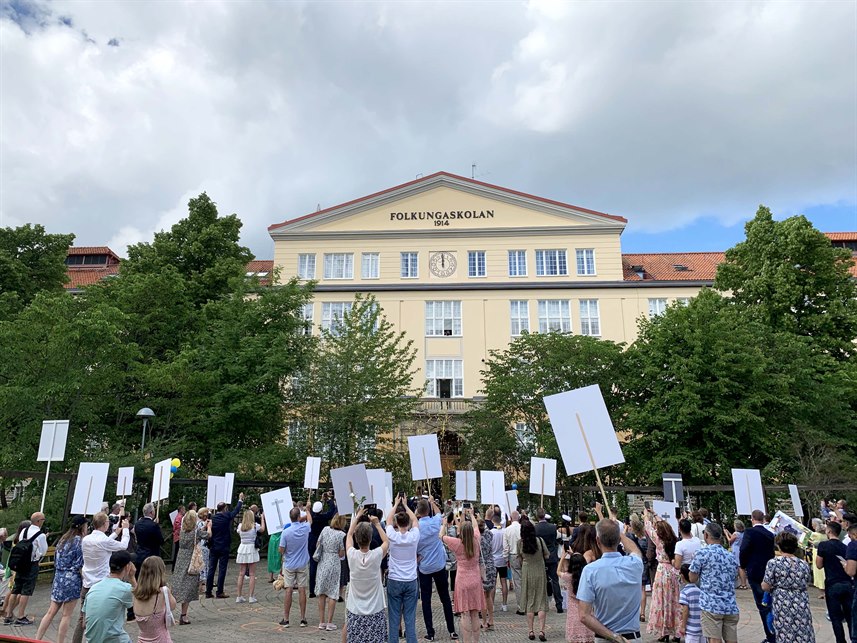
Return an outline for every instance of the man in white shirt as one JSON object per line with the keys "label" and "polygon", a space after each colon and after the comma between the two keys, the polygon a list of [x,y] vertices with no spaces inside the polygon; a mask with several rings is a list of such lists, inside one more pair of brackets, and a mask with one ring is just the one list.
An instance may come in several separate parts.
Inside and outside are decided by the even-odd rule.
{"label": "man in white shirt", "polygon": [[419,523],[411,508],[406,504],[404,494],[400,494],[387,519],[386,533],[389,541],[389,555],[387,588],[388,610],[388,643],[398,643],[399,626],[403,615],[407,643],[417,643],[416,630],[416,608],[419,592],[417,558],[417,550],[420,538]]}
{"label": "man in white shirt", "polygon": [[[29,567],[25,568],[20,567],[16,572],[14,585],[10,595],[7,599],[5,625],[31,625],[35,622],[26,616],[26,606],[34,591],[39,569],[39,562],[48,550],[46,537],[42,530],[45,520],[45,514],[36,511],[30,518],[31,525],[21,532],[19,541],[31,541],[31,559]],[[19,615],[16,620],[14,614],[16,606],[19,607]]]}
{"label": "man in white shirt", "polygon": [[692,535],[692,523],[687,519],[683,519],[679,521],[679,530],[681,538],[676,544],[673,564],[676,569],[680,571],[682,564],[691,564],[697,552],[702,546],[702,542],[696,537]]}
{"label": "man in white shirt", "polygon": [[516,614],[521,615],[526,613],[522,611],[521,596],[521,562],[516,554],[519,541],[520,541],[520,517],[517,511],[512,511],[510,517],[511,521],[510,525],[503,530],[503,556],[508,562],[512,572],[512,581],[516,597],[517,607]]}
{"label": "man in white shirt", "polygon": [[[115,528],[111,530],[111,522],[107,513],[99,512],[92,519],[92,532],[83,539],[81,544],[83,553],[84,564],[81,572],[82,580],[81,601],[83,601],[91,588],[97,583],[110,575],[110,558],[114,552],[127,550],[130,538],[129,521],[126,519],[117,523]],[[82,610],[73,635],[72,643],[81,643],[84,630],[84,614]]]}
{"label": "man in white shirt", "polygon": [[507,558],[504,554],[504,536],[506,528],[502,526],[500,513],[495,513],[492,518],[494,527],[491,533],[492,537],[492,555],[497,575],[500,581],[502,598],[501,609],[503,612],[507,612],[508,589],[508,579],[507,581],[508,569]]}

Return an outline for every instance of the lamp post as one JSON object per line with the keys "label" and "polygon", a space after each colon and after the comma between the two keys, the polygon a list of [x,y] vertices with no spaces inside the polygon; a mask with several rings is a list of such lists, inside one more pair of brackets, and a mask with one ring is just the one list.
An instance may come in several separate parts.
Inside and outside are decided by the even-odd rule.
{"label": "lamp post", "polygon": [[137,412],[136,417],[142,418],[143,422],[143,428],[141,446],[141,453],[144,449],[145,445],[146,434],[148,423],[150,419],[155,417],[155,413],[148,407],[144,407]]}

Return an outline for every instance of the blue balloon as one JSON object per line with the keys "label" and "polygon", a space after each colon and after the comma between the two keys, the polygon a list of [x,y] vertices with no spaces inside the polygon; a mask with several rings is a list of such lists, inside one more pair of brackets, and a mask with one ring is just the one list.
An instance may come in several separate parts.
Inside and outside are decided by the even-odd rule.
{"label": "blue balloon", "polygon": [[515,490],[517,490],[518,486],[517,488],[517,483],[513,483],[512,485],[512,489]]}
{"label": "blue balloon", "polygon": [[177,467],[173,466],[171,466],[170,469],[171,473],[176,473],[177,471]]}

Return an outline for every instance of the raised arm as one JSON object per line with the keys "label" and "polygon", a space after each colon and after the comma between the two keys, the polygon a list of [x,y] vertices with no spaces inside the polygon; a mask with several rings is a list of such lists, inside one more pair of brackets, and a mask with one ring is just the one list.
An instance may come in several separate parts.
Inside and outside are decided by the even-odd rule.
{"label": "raised arm", "polygon": [[346,551],[353,548],[353,535],[356,528],[357,522],[357,514],[353,514],[349,526],[346,536],[345,541],[345,547]]}
{"label": "raised arm", "polygon": [[312,515],[311,506],[312,508],[311,491],[307,497],[307,505],[306,503],[307,510],[305,511],[307,519],[307,524],[312,525],[313,520]]}
{"label": "raised arm", "polygon": [[407,514],[411,521],[411,528],[413,529],[419,527],[419,523],[414,513],[409,506],[405,503],[405,509]]}
{"label": "raised arm", "polygon": [[389,548],[389,540],[386,533],[377,517],[377,516],[370,516],[370,521],[376,530],[379,534],[382,542],[381,547],[383,555],[387,555]]}

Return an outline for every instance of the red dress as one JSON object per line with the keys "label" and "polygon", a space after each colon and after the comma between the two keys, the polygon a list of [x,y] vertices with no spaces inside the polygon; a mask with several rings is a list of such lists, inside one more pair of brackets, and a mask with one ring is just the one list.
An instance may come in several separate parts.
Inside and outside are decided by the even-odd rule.
{"label": "red dress", "polygon": [[474,524],[474,537],[473,550],[474,554],[472,558],[466,558],[461,539],[448,536],[443,537],[444,544],[455,554],[457,561],[457,570],[453,600],[455,613],[461,613],[469,611],[485,609],[483,588],[479,564],[480,538],[478,527]]}

